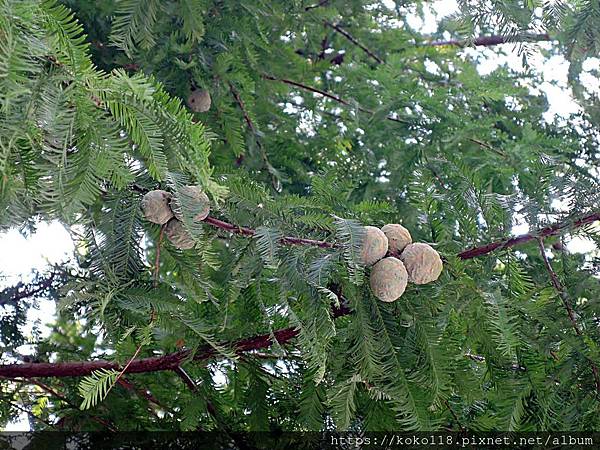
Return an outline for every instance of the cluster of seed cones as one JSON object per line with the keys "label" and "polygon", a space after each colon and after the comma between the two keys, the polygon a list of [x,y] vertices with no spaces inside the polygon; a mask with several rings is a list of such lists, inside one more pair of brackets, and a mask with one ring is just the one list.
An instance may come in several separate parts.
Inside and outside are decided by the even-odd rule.
{"label": "cluster of seed cones", "polygon": [[[425,284],[435,281],[441,273],[443,266],[442,261],[437,251],[427,244],[423,243],[413,243],[412,238],[408,230],[400,224],[388,224],[380,229],[372,226],[366,226],[361,255],[362,261],[365,266],[372,266],[370,277],[370,286],[373,293],[377,298],[385,302],[393,302],[402,296],[409,281],[418,284]],[[394,256],[385,257],[388,253]]]}
{"label": "cluster of seed cones", "polygon": [[[413,243],[409,231],[400,224],[388,224],[380,229],[372,226],[365,226],[365,235],[361,251],[361,258],[364,266],[372,266],[370,276],[370,286],[373,293],[380,301],[391,302],[397,300],[404,292],[409,281],[418,284],[424,284],[437,280],[442,270],[442,261],[437,251],[426,243]],[[154,190],[144,194],[141,205],[145,218],[151,222],[165,226],[164,231],[171,243],[179,249],[192,249],[196,243],[182,223],[183,217],[179,202],[175,202],[171,193],[163,190]],[[210,199],[197,185],[180,188],[178,200],[184,200],[187,210],[193,212],[193,221],[203,221],[210,213]]]}
{"label": "cluster of seed cones", "polygon": [[[148,221],[161,225],[165,225],[164,231],[168,238],[175,247],[182,249],[189,249],[194,247],[194,240],[191,235],[187,232],[182,222],[182,211],[172,203],[173,198],[171,193],[163,190],[152,190],[145,194],[141,202],[142,211]],[[194,212],[193,221],[200,221],[205,219],[208,215],[210,211],[210,201],[207,195],[197,186],[185,186],[179,190],[180,196],[185,197],[187,207]]]}

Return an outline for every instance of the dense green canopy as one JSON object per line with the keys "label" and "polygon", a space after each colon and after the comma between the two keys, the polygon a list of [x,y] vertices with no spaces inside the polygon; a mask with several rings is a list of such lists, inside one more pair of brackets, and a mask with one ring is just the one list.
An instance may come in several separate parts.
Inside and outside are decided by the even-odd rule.
{"label": "dense green canopy", "polygon": [[[460,12],[440,22],[438,32],[427,36],[409,26],[407,17],[421,14],[427,3],[332,0],[161,0],[81,1],[0,0],[0,229],[33,230],[39,221],[59,220],[77,243],[72,263],[1,292],[0,424],[5,425],[26,410],[36,429],[97,430],[587,430],[600,428],[599,257],[568,252],[564,244],[575,233],[600,243],[600,187],[598,165],[598,96],[581,84],[582,63],[600,50],[598,2],[459,1]],[[379,227],[398,222],[409,230],[414,242],[427,242],[441,254],[445,268],[435,283],[409,284],[403,296],[390,304],[376,299],[369,286],[370,270],[359,257],[367,225]],[[528,62],[534,52],[565,56],[570,64],[569,81],[582,111],[564,121],[546,122],[547,98],[534,88],[541,80],[535,71],[514,72],[503,66],[482,77],[476,59],[461,51],[464,46],[511,51]],[[146,220],[140,204],[146,192],[165,189],[194,247],[183,251],[172,244],[169,228]],[[23,335],[26,313],[40,297],[56,300],[59,312],[48,339]],[[210,215],[203,221],[185,186],[194,184],[210,195]],[[516,218],[529,224],[530,234],[511,240]],[[35,355],[22,357],[18,347],[33,342]]]}

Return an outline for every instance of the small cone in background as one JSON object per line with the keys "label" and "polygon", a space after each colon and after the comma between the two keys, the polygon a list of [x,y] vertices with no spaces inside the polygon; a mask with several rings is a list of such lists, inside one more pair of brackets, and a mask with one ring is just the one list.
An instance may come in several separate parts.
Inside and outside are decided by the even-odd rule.
{"label": "small cone in background", "polygon": [[412,238],[409,231],[403,226],[399,224],[388,224],[381,228],[384,233],[388,239],[389,251],[399,255],[404,249],[408,245],[412,243]]}
{"label": "small cone in background", "polygon": [[[181,202],[188,202],[186,206],[191,210],[194,211],[194,221],[202,221],[210,214],[210,200],[205,192],[204,193],[200,187],[192,185],[182,187],[179,191],[180,197],[177,199]],[[174,214],[177,219],[181,221],[183,219],[180,211],[175,211]]]}
{"label": "small cone in background", "polygon": [[165,229],[165,233],[172,244],[176,247],[180,249],[185,250],[193,248],[195,244],[193,239],[183,226],[182,222],[176,219],[172,219],[174,220],[169,221]]}
{"label": "small cone in background", "polygon": [[406,288],[408,280],[408,276],[407,271],[403,263],[399,259],[392,257],[387,257],[377,262],[371,270],[370,277],[370,286],[374,296],[380,300],[386,302],[393,302],[402,296]]}
{"label": "small cone in background", "polygon": [[161,225],[165,224],[173,217],[173,213],[170,208],[169,203],[172,195],[168,192],[163,190],[153,190],[146,193],[142,199],[141,203],[141,207],[144,214],[145,218],[151,222]]}
{"label": "small cone in background", "polygon": [[365,234],[362,246],[361,257],[364,266],[371,266],[385,256],[388,250],[388,240],[385,234],[379,228],[371,226],[364,226]]}
{"label": "small cone in background", "polygon": [[206,90],[200,89],[192,91],[187,100],[187,104],[190,109],[195,112],[205,112],[209,110],[211,106],[211,98],[210,93]]}
{"label": "small cone in background", "polygon": [[437,280],[442,271],[443,265],[442,261],[437,251],[427,244],[423,243],[414,243],[408,245],[401,254],[400,258],[404,264],[408,273],[409,281],[418,284],[425,284]]}

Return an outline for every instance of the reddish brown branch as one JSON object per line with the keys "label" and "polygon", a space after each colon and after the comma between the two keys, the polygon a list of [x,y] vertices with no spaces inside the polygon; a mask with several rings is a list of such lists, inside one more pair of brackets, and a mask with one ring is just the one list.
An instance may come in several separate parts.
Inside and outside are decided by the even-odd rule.
{"label": "reddish brown branch", "polygon": [[[98,369],[107,369],[122,370],[118,363],[111,361],[100,360],[85,362],[39,363],[25,363],[0,366],[0,377],[10,378],[55,377],[66,377],[87,375]],[[507,248],[539,238],[558,234],[568,228],[574,229],[593,222],[600,219],[600,213],[594,213],[571,222],[565,222],[547,227],[539,231],[536,235],[530,234],[507,240],[497,242],[465,251],[457,255],[462,259],[469,259],[487,254],[499,248]],[[124,373],[135,373],[152,372],[166,370],[176,370],[182,362],[192,356],[190,350],[183,350],[163,356],[144,358],[131,361]],[[273,345],[272,336],[281,344],[285,344],[298,335],[299,329],[291,327],[276,331],[272,334],[265,334],[238,341],[230,345],[236,353],[268,348]],[[208,217],[205,222],[222,229],[235,233],[252,237],[256,232],[250,228],[239,227],[223,221]],[[193,355],[193,360],[197,361],[204,360],[216,355],[217,351],[211,347],[206,347]],[[330,247],[334,244],[297,238],[285,238],[287,243],[308,243]],[[338,317],[350,314],[351,310],[343,303],[339,308],[333,308],[333,316]]]}
{"label": "reddish brown branch", "polygon": [[[166,355],[132,360],[124,371],[117,362],[103,360],[80,362],[38,363],[28,363],[4,365],[0,366],[0,377],[8,378],[57,377],[69,377],[90,375],[94,370],[104,369],[123,370],[123,373],[142,373],[169,370],[175,371],[183,361],[191,356],[191,350],[183,350]],[[236,353],[241,353],[270,347],[273,343],[271,334],[266,334],[238,341],[232,345]],[[280,344],[285,344],[299,334],[299,330],[292,328],[286,328],[272,333]],[[194,361],[205,360],[217,354],[216,350],[211,347],[205,347],[193,356]]]}
{"label": "reddish brown branch", "polygon": [[213,226],[223,229],[232,233],[239,234],[245,236],[252,236],[255,234],[255,230],[240,226],[237,226],[227,222],[209,216],[204,219],[204,222]]}
{"label": "reddish brown branch", "polygon": [[494,242],[483,246],[477,247],[461,252],[457,256],[462,259],[469,259],[485,255],[498,249],[509,248],[540,238],[556,235],[568,229],[576,229],[599,220],[600,220],[600,212],[596,212],[572,221],[567,221],[559,223],[543,228],[536,233],[526,234],[509,239]]}
{"label": "reddish brown branch", "polygon": [[[204,222],[232,233],[239,234],[245,236],[254,236],[256,232],[255,230],[249,228],[238,226],[232,224],[209,216],[204,221]],[[332,248],[336,247],[336,244],[318,240],[294,237],[283,237],[280,243],[291,245],[306,245],[315,246],[323,248]]]}
{"label": "reddish brown branch", "polygon": [[492,46],[507,43],[531,42],[549,41],[553,39],[546,33],[539,34],[525,34],[521,36],[516,40],[513,38],[497,35],[479,37],[471,41],[467,39],[454,39],[439,41],[432,41],[425,44],[427,46],[449,46],[464,47],[471,44],[475,46]]}
{"label": "reddish brown branch", "polygon": [[334,24],[328,21],[324,21],[325,25],[333,29],[342,35],[351,42],[362,50],[379,64],[385,64],[384,60],[379,57],[372,51],[361,43],[349,33],[338,25],[339,24]]}
{"label": "reddish brown branch", "polygon": [[[600,212],[596,212],[572,221],[567,221],[555,224],[544,228],[535,233],[527,234],[473,248],[462,252],[457,255],[460,259],[470,259],[488,254],[498,249],[509,248],[522,244],[541,237],[546,237],[556,235],[568,229],[576,229],[594,222],[600,220]],[[256,231],[252,229],[235,225],[209,216],[203,221],[213,226],[223,229],[232,233],[248,236],[254,236]],[[334,243],[317,240],[294,237],[283,237],[280,243],[294,245],[308,245],[317,246],[323,248],[334,248],[338,246]]]}
{"label": "reddish brown branch", "polygon": [[[566,310],[573,329],[578,336],[582,337],[583,333],[576,320],[574,311],[569,302],[568,296],[556,273],[553,269],[546,255],[543,240],[543,238],[538,238],[538,243],[542,259],[551,279],[552,285],[559,295]],[[596,390],[600,396],[600,374],[598,368],[593,362],[588,360],[590,363],[595,382]]]}

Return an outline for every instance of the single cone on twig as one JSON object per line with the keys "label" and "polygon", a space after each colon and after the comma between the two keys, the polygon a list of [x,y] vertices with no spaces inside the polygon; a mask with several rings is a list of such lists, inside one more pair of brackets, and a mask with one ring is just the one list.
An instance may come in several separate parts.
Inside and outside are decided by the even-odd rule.
{"label": "single cone on twig", "polygon": [[365,235],[363,241],[361,252],[361,258],[364,266],[371,266],[385,256],[388,250],[388,240],[385,234],[379,228],[371,226],[365,226]]}
{"label": "single cone on twig", "polygon": [[206,90],[201,89],[192,91],[187,100],[187,104],[190,109],[195,112],[205,112],[209,110],[211,106],[211,98],[210,93]]}
{"label": "single cone on twig", "polygon": [[437,251],[427,244],[423,243],[414,243],[408,245],[401,254],[400,258],[404,264],[408,273],[409,281],[418,284],[425,284],[437,280],[442,271],[443,265],[442,261]]}
{"label": "single cone on twig", "polygon": [[161,225],[165,224],[173,217],[173,213],[170,208],[169,203],[172,195],[168,192],[163,190],[153,190],[146,193],[142,199],[141,205],[145,218],[151,222]]}
{"label": "single cone on twig", "polygon": [[408,276],[407,271],[403,263],[399,259],[392,257],[387,257],[377,262],[371,270],[370,279],[370,286],[374,296],[380,300],[386,302],[393,302],[402,296],[406,288],[408,280]]}

